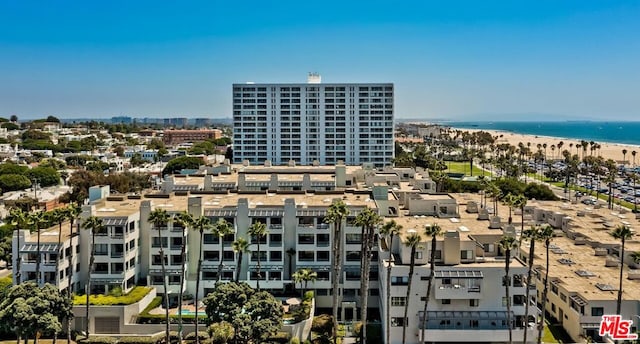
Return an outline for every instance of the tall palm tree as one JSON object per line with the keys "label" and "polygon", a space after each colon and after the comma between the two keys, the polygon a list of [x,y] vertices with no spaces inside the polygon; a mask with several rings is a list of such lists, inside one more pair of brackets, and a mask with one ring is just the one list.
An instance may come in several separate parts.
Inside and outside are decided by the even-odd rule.
{"label": "tall palm tree", "polygon": [[187,257],[186,253],[187,241],[187,231],[191,226],[193,222],[193,216],[186,212],[182,212],[174,215],[173,221],[174,225],[179,225],[182,229],[181,261],[180,280],[180,286],[178,300],[179,298],[178,307],[178,342],[182,344],[183,334],[183,328],[182,307],[184,290],[186,267]]}
{"label": "tall palm tree", "polygon": [[406,296],[404,313],[403,322],[403,330],[402,343],[405,344],[406,342],[406,331],[408,319],[408,310],[410,302],[411,290],[412,283],[414,272],[415,265],[416,251],[422,239],[421,234],[413,233],[408,235],[405,239],[404,245],[407,247],[410,247],[411,251],[410,256],[410,263],[408,279],[407,291]]}
{"label": "tall palm tree", "polygon": [[31,226],[32,231],[35,231],[37,235],[37,245],[36,268],[36,284],[40,287],[41,275],[41,247],[41,236],[40,225],[45,224],[45,213],[41,210],[32,212],[28,216],[28,221]]}
{"label": "tall palm tree", "polygon": [[236,271],[235,282],[238,282],[241,273],[242,263],[243,254],[249,252],[249,243],[246,239],[242,238],[237,238],[232,244],[233,251],[238,254]]}
{"label": "tall palm tree", "polygon": [[48,213],[49,222],[58,224],[59,227],[58,232],[57,245],[58,249],[56,262],[56,284],[60,284],[60,262],[62,255],[64,251],[62,247],[62,225],[66,218],[66,208],[56,208]]}
{"label": "tall palm tree", "polygon": [[234,233],[234,229],[229,222],[222,218],[220,218],[213,226],[212,231],[214,235],[218,236],[220,243],[220,253],[218,271],[217,275],[216,282],[220,281],[223,270],[224,246],[224,237],[230,234]]}
{"label": "tall palm tree", "polygon": [[257,290],[260,291],[260,280],[262,279],[261,268],[261,255],[260,242],[262,238],[266,236],[269,232],[265,224],[264,224],[259,221],[257,221],[250,226],[248,230],[249,234],[256,239],[257,245],[257,278],[256,282]]}
{"label": "tall palm tree", "polygon": [[[386,287],[386,313],[386,325],[388,329],[390,322],[390,310],[391,288],[391,279],[392,263],[395,262],[392,250],[394,237],[400,233],[402,229],[402,226],[398,224],[393,220],[387,222],[381,227],[380,231],[380,235],[389,236],[389,243],[387,248],[389,252],[389,258],[387,262]],[[390,343],[390,332],[387,328],[386,333],[386,343]]]}
{"label": "tall palm tree", "polygon": [[507,324],[509,328],[509,344],[513,343],[512,336],[512,326],[511,303],[510,296],[509,287],[511,283],[511,278],[509,274],[510,266],[511,254],[511,250],[516,249],[517,247],[517,242],[515,238],[510,236],[503,236],[500,240],[498,244],[505,254],[505,275],[503,279],[503,284],[505,287],[505,295],[507,306]]}
{"label": "tall palm tree", "polygon": [[426,227],[424,233],[426,236],[431,237],[430,256],[430,271],[425,300],[423,311],[423,318],[422,323],[421,338],[420,342],[423,343],[425,340],[425,331],[428,318],[427,314],[428,308],[428,304],[430,299],[432,286],[435,272],[435,256],[436,250],[437,236],[442,235],[442,228],[437,224],[435,223],[431,225]]}
{"label": "tall palm tree", "polygon": [[624,260],[625,246],[625,242],[633,237],[633,232],[629,226],[625,225],[619,225],[610,233],[612,237],[621,241],[620,263],[619,278],[619,285],[617,297],[616,308],[616,314],[621,314],[621,308],[623,289],[623,278]]}
{"label": "tall palm tree", "polygon": [[89,315],[91,287],[91,273],[94,267],[95,255],[95,238],[97,234],[105,233],[106,229],[101,218],[94,216],[89,216],[82,224],[83,229],[91,231],[91,244],[90,258],[88,267],[87,272],[87,278],[85,290],[86,298],[85,323],[85,332],[87,339],[89,336]]}
{"label": "tall palm tree", "polygon": [[[196,310],[195,323],[195,333],[198,334],[199,318],[198,314],[199,302],[199,297],[198,299],[202,267],[203,254],[204,232],[212,230],[211,220],[207,217],[201,216],[193,220],[191,224],[192,229],[197,231],[200,237],[199,244],[198,260],[197,265],[196,288],[194,301]],[[199,344],[199,337],[200,336],[196,335],[195,340],[196,344]]]}
{"label": "tall palm tree", "polygon": [[541,308],[542,312],[542,319],[538,325],[537,344],[541,344],[542,334],[543,329],[545,324],[545,319],[546,307],[548,291],[549,279],[548,281],[549,273],[550,259],[549,254],[549,250],[552,238],[553,238],[553,228],[549,225],[543,225],[539,230],[538,235],[538,239],[544,242],[546,251],[545,277],[543,283],[544,283],[542,299],[542,304]]}
{"label": "tall palm tree", "polygon": [[300,269],[296,271],[293,275],[293,277],[294,283],[298,283],[303,284],[303,288],[302,293],[303,297],[307,289],[308,283],[309,282],[315,282],[317,279],[317,272],[307,268],[303,269]]}
{"label": "tall palm tree", "polygon": [[539,227],[532,226],[521,233],[520,240],[524,237],[529,238],[530,245],[529,249],[527,262],[528,266],[527,273],[527,282],[525,312],[525,328],[523,336],[523,343],[527,343],[527,339],[528,325],[529,321],[528,319],[528,315],[530,303],[530,289],[532,274],[533,264],[535,256],[535,243],[538,239],[539,233]]}
{"label": "tall palm tree", "polygon": [[371,258],[371,253],[374,237],[374,230],[377,225],[382,222],[382,218],[374,211],[370,208],[366,208],[356,216],[355,224],[361,227],[361,269],[360,273],[361,281],[361,289],[360,293],[361,299],[361,313],[362,330],[360,335],[362,344],[366,344],[367,338],[366,334],[367,322],[368,299],[369,287],[369,277]]}
{"label": "tall palm tree", "polygon": [[518,247],[521,247],[521,244],[524,231],[524,221],[525,211],[524,211],[528,200],[526,196],[524,194],[520,194],[515,196],[514,201],[514,207],[519,208],[521,212],[521,226]]}
{"label": "tall palm tree", "polygon": [[165,209],[159,208],[155,208],[149,215],[147,220],[151,223],[156,231],[157,229],[159,245],[160,245],[159,252],[161,264],[161,270],[163,282],[164,293],[165,323],[165,337],[166,343],[170,343],[170,332],[169,309],[169,294],[165,262],[164,245],[163,241],[162,230],[167,229],[167,225],[172,219]]}
{"label": "tall palm tree", "polygon": [[637,151],[633,150],[631,153],[633,160],[633,166],[634,168],[636,164],[636,160],[635,160],[637,153]]}
{"label": "tall palm tree", "polygon": [[331,278],[332,280],[332,288],[333,308],[332,312],[333,316],[333,343],[337,344],[338,313],[339,291],[339,281],[341,277],[342,267],[342,259],[341,255],[342,247],[342,240],[343,232],[342,227],[343,223],[349,214],[349,210],[346,204],[341,200],[337,200],[329,206],[324,222],[333,225],[333,269]]}
{"label": "tall palm tree", "polygon": [[21,259],[22,261],[20,250],[21,250],[20,237],[20,230],[24,229],[29,226],[28,223],[28,213],[25,213],[22,209],[18,208],[12,208],[9,213],[10,222],[14,227],[14,231],[16,232],[17,242],[17,246],[18,252],[14,254],[16,262],[15,271],[16,283],[19,284],[21,283]]}
{"label": "tall palm tree", "polygon": [[623,159],[623,164],[626,165],[626,155],[628,151],[627,149],[622,149]]}
{"label": "tall palm tree", "polygon": [[508,224],[511,225],[512,223],[512,211],[513,209],[516,205],[516,196],[510,193],[507,193],[501,200],[503,204],[507,206],[509,210]]}
{"label": "tall palm tree", "polygon": [[[68,281],[67,292],[67,297],[71,299],[73,291],[73,274],[74,270],[73,259],[73,255],[74,251],[73,246],[73,238],[79,234],[79,233],[74,234],[73,230],[74,228],[74,224],[76,220],[80,214],[81,210],[79,206],[75,203],[70,203],[65,209],[64,214],[66,218],[70,223],[70,236],[71,246],[67,258],[69,267],[67,277]],[[67,337],[68,343],[71,343],[72,336],[71,329],[71,322],[68,318],[67,323]]]}

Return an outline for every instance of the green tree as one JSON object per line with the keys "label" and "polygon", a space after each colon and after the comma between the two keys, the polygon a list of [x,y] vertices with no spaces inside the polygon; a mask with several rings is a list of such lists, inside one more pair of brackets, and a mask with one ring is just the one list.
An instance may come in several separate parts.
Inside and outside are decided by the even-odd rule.
{"label": "green tree", "polygon": [[260,280],[262,279],[261,266],[261,255],[260,242],[269,232],[265,224],[258,221],[249,226],[248,232],[251,236],[252,240],[255,238],[257,245],[257,275],[256,286],[258,291],[260,291]]}
{"label": "green tree", "polygon": [[183,169],[197,169],[204,164],[203,158],[196,157],[183,156],[183,157],[174,158],[168,162],[162,172],[162,175],[175,174],[179,172]]}
{"label": "green tree", "polygon": [[430,271],[429,278],[427,286],[427,290],[423,312],[422,326],[421,335],[421,342],[424,342],[425,338],[425,331],[428,318],[428,304],[430,299],[433,281],[435,273],[435,263],[436,255],[435,257],[436,249],[437,237],[442,234],[442,228],[436,223],[426,227],[424,233],[426,236],[431,238],[430,255]]}
{"label": "green tree", "polygon": [[[9,219],[10,223],[14,226],[14,230],[16,233],[17,247],[21,247],[20,239],[20,235],[19,231],[23,229],[27,229],[29,225],[28,222],[28,213],[18,208],[10,209],[9,215]],[[21,282],[21,263],[22,259],[21,254],[18,253],[16,257],[15,275],[17,283],[20,284]]]}
{"label": "green tree", "polygon": [[537,337],[537,344],[541,344],[542,336],[542,332],[544,327],[545,321],[546,306],[548,291],[548,282],[550,261],[549,256],[549,251],[551,243],[553,236],[553,228],[549,225],[543,225],[539,230],[538,235],[538,239],[544,242],[546,251],[545,277],[543,283],[544,283],[542,299],[542,318],[537,328],[538,332]]}
{"label": "green tree", "polygon": [[23,190],[31,186],[31,182],[27,176],[16,174],[4,174],[0,176],[0,190],[4,192],[10,191],[14,191]]}
{"label": "green tree", "polygon": [[139,153],[135,153],[130,159],[130,165],[134,167],[137,167],[142,166],[148,163],[145,159],[143,159],[141,154]]}
{"label": "green tree", "polygon": [[82,224],[83,230],[89,230],[91,233],[91,240],[90,247],[91,247],[89,264],[87,270],[87,279],[85,288],[86,300],[85,328],[85,332],[87,339],[89,336],[89,315],[90,305],[91,283],[91,273],[94,267],[95,255],[95,239],[96,235],[107,232],[105,227],[101,218],[94,216],[89,216]]}
{"label": "green tree", "polygon": [[512,279],[509,274],[510,270],[511,251],[517,248],[517,242],[515,238],[510,236],[503,236],[498,243],[500,248],[504,251],[505,257],[505,275],[503,279],[503,284],[505,288],[505,295],[507,306],[507,325],[509,329],[509,344],[513,343],[512,336],[512,327],[513,327],[511,315],[511,302],[509,288]]}
{"label": "green tree", "polygon": [[292,276],[295,284],[300,283],[303,288],[301,295],[304,295],[307,289],[308,282],[315,282],[317,279],[317,272],[307,268],[302,269],[298,269]]}
{"label": "green tree", "polygon": [[[79,234],[77,231],[74,235],[74,226],[81,212],[80,207],[75,203],[70,203],[66,208],[64,212],[65,217],[69,221],[70,225],[70,237],[73,242],[74,236],[78,241]],[[67,298],[72,299],[73,287],[73,270],[71,267],[67,275],[68,281],[67,294]],[[67,321],[67,337],[68,343],[71,343],[72,336],[71,327],[71,321]],[[70,267],[74,266],[73,261],[74,250],[72,248],[67,256],[68,258],[68,264]]]}
{"label": "green tree", "polygon": [[232,248],[234,252],[238,254],[237,261],[236,271],[235,282],[239,282],[239,280],[242,268],[242,259],[244,253],[249,253],[249,243],[246,239],[242,238],[237,238],[232,244]]}
{"label": "green tree", "polygon": [[11,287],[8,291],[6,296],[0,303],[0,322],[3,328],[16,334],[19,343],[21,338],[25,338],[25,343],[29,337],[34,337],[34,343],[37,343],[40,336],[53,336],[55,339],[62,329],[61,323],[63,319],[72,317],[71,308],[71,300],[67,298],[53,285],[46,284],[42,287],[38,287],[35,283],[29,282]]}
{"label": "green tree", "polygon": [[234,227],[228,222],[222,218],[217,221],[217,222],[213,224],[212,229],[213,234],[219,237],[220,245],[220,251],[218,271],[217,273],[216,282],[220,281],[222,275],[223,269],[224,247],[224,240],[225,236],[229,235],[234,233]]}
{"label": "green tree", "polygon": [[[356,216],[355,224],[361,227],[361,267],[360,276],[361,288],[360,292],[361,298],[361,321],[365,329],[367,325],[368,306],[369,284],[369,277],[371,258],[371,250],[373,245],[375,229],[382,221],[382,218],[374,211],[370,208],[367,207]],[[361,343],[366,344],[367,340],[366,331],[361,331]]]}
{"label": "green tree", "polygon": [[[198,295],[199,295],[201,275],[202,269],[203,251],[204,235],[205,231],[211,231],[212,227],[211,221],[208,217],[200,216],[200,217],[193,219],[191,223],[191,228],[199,233],[199,249],[196,276],[196,288],[194,302],[197,308],[199,304],[199,299]],[[199,318],[196,313],[195,322],[195,332],[198,333],[199,322]],[[199,344],[199,338],[200,337],[196,336],[196,344]]]}
{"label": "green tree", "polygon": [[610,233],[613,238],[620,240],[621,244],[620,260],[619,279],[619,285],[617,297],[616,308],[616,314],[621,314],[621,308],[623,289],[623,275],[624,263],[625,245],[626,241],[632,238],[634,234],[630,227],[626,225],[619,225]]}
{"label": "green tree", "polygon": [[410,298],[411,294],[411,289],[415,266],[416,252],[422,239],[421,235],[416,233],[410,233],[405,239],[404,246],[411,248],[410,257],[410,263],[408,281],[407,289],[404,312],[403,321],[403,330],[402,343],[405,344],[406,342],[406,331],[408,319],[408,310],[411,300]]}
{"label": "green tree", "polygon": [[[168,224],[172,219],[164,208],[156,208],[148,215],[148,221],[153,224],[154,229],[158,232],[159,251],[161,266],[161,270],[163,282],[165,318],[165,337],[166,343],[170,343],[170,337],[169,304],[169,294],[165,262],[164,245],[162,231],[168,229]],[[182,303],[182,300],[178,301]]]}
{"label": "green tree", "polygon": [[[388,241],[389,243],[387,249],[389,253],[389,258],[387,262],[386,285],[386,295],[385,299],[386,305],[386,323],[388,327],[390,323],[390,313],[391,285],[391,279],[392,263],[396,263],[395,262],[392,250],[393,250],[393,243],[395,236],[399,235],[403,227],[395,222],[394,220],[390,220],[383,225],[380,230],[380,235],[388,237]],[[386,331],[386,343],[390,343],[390,331]]]}
{"label": "green tree", "polygon": [[257,291],[244,282],[229,282],[227,283],[217,283],[215,288],[204,300],[206,314],[212,323],[218,323],[224,321],[230,323],[234,327],[235,338],[238,342],[254,344],[261,343],[274,334],[281,328],[283,323],[282,318],[283,313],[281,302],[267,292]]}
{"label": "green tree", "polygon": [[530,303],[530,287],[532,280],[532,274],[533,266],[535,255],[535,243],[539,237],[540,229],[535,226],[531,226],[530,228],[522,232],[520,238],[520,242],[519,247],[522,247],[521,242],[523,237],[528,239],[530,243],[527,262],[527,282],[525,312],[525,329],[523,332],[523,343],[527,343],[527,339],[528,327],[529,322],[528,315]]}
{"label": "green tree", "polygon": [[46,122],[59,123],[60,123],[60,121],[57,117],[53,116],[48,116],[45,120]]}
{"label": "green tree", "polygon": [[0,239],[0,260],[4,261],[8,267],[12,262],[12,237],[8,236],[10,237],[5,237]]}
{"label": "green tree", "polygon": [[332,203],[329,207],[324,222],[332,225],[333,233],[333,267],[331,279],[332,281],[332,295],[333,301],[332,305],[333,323],[333,343],[337,344],[337,331],[338,325],[337,321],[338,317],[339,287],[339,281],[342,269],[342,260],[341,256],[343,231],[342,229],[343,223],[349,214],[349,210],[346,205],[341,199]]}

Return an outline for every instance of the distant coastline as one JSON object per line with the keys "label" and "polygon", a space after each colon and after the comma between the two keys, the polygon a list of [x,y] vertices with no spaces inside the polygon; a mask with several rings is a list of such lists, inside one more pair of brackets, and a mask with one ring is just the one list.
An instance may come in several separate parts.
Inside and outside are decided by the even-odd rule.
{"label": "distant coastline", "polygon": [[471,121],[459,122],[438,121],[434,123],[461,129],[487,130],[559,139],[581,140],[624,145],[640,146],[640,122],[619,122],[575,121],[537,122],[514,122],[498,121],[494,122],[486,121],[469,122]]}

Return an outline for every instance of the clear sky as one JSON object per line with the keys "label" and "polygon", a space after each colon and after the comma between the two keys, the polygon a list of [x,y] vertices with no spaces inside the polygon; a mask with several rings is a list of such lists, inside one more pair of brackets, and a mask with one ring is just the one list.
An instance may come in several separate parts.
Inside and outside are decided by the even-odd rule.
{"label": "clear sky", "polygon": [[640,120],[640,1],[588,0],[566,1],[551,0],[513,1],[388,1],[249,1],[72,1],[0,0],[0,116],[39,117],[43,115],[107,118],[116,115],[153,116],[230,116],[232,82],[305,82],[307,72],[318,71],[326,82],[395,82],[397,118],[424,118],[514,120],[562,119]]}

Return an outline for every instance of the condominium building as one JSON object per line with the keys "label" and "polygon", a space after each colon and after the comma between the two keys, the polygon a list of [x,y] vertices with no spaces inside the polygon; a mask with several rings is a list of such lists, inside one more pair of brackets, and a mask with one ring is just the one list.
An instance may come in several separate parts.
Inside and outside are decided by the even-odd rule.
{"label": "condominium building", "polygon": [[[238,278],[256,287],[259,277],[261,288],[277,293],[295,288],[292,273],[301,268],[313,269],[319,278],[307,286],[316,292],[316,306],[320,312],[330,310],[334,291],[339,295],[340,321],[357,321],[361,316],[360,303],[361,229],[354,223],[357,216],[364,208],[372,208],[387,219],[393,219],[404,228],[389,247],[389,238],[378,235],[370,269],[369,320],[381,321],[384,334],[390,333],[391,343],[399,343],[406,323],[408,343],[420,342],[428,277],[431,239],[423,234],[425,226],[437,223],[445,233],[436,238],[434,286],[429,300],[424,334],[427,342],[506,342],[510,326],[515,342],[527,331],[529,340],[533,341],[544,273],[545,249],[541,243],[536,249],[534,281],[526,282],[527,241],[519,253],[513,251],[508,278],[504,278],[505,258],[497,243],[503,235],[518,236],[520,226],[511,225],[478,206],[481,196],[473,194],[439,194],[426,171],[400,168],[371,169],[366,166],[249,166],[223,165],[204,167],[198,175],[165,177],[158,192],[142,195],[111,195],[108,186],[92,187],[78,223],[91,216],[102,218],[105,229],[94,238],[95,260],[91,276],[92,293],[107,292],[115,287],[128,291],[136,285],[148,284],[175,306],[179,292],[202,297],[213,289],[218,278],[218,264],[223,263],[221,281]],[[598,209],[575,211],[569,206],[553,202],[530,201],[522,215],[518,212],[513,216],[516,222],[522,216],[526,225],[548,224],[557,229],[551,248],[550,289],[546,309],[575,340],[594,334],[600,315],[614,313],[618,244],[606,234],[608,228],[625,220],[626,215]],[[73,266],[72,290],[80,293],[86,285],[92,235],[76,226],[74,235],[67,224],[41,231],[41,245],[39,254],[35,235],[23,229],[14,238],[13,247],[22,259],[20,281],[34,280],[37,254],[42,256],[41,281],[55,283],[62,289],[67,288],[69,273]],[[154,209],[163,209],[172,215],[185,211],[196,217],[205,216],[214,221],[224,219],[233,226],[233,233],[221,239],[209,232],[204,235],[200,287],[196,290],[200,235],[176,221],[156,229],[147,219]],[[333,229],[324,220],[329,206],[338,199],[345,202],[350,212],[344,224],[341,252],[344,266],[337,292],[331,286]],[[640,294],[636,271],[625,268],[622,318],[629,319],[638,314]],[[410,298],[406,296],[411,250],[403,242],[413,231],[423,236],[415,257],[415,267]],[[231,243],[239,237],[249,240],[251,254],[245,254],[238,268],[238,254],[232,250]],[[257,221],[266,224],[269,234],[259,239],[248,235],[248,228]],[[110,333],[109,321],[90,321],[91,333]],[[164,250],[168,290],[164,290],[160,250]],[[182,263],[181,250],[185,242],[187,256],[184,280],[181,284]],[[507,313],[504,283],[510,284],[511,314]],[[531,289],[532,305],[527,316],[525,312],[527,285]],[[627,241],[627,252],[640,249],[634,241]],[[635,267],[628,252],[624,263]],[[77,313],[77,324],[83,324],[82,314]],[[500,205],[500,212],[505,215],[509,209]],[[404,319],[404,307],[408,303],[408,317]],[[390,295],[390,307],[385,306],[388,291]]]}
{"label": "condominium building", "polygon": [[218,129],[198,129],[196,130],[165,130],[163,133],[163,143],[170,145],[174,145],[189,142],[193,143],[208,140],[218,139],[222,137],[222,131]]}
{"label": "condominium building", "polygon": [[334,165],[341,161],[348,165],[358,165],[369,163],[379,167],[390,165],[394,152],[393,134],[394,120],[394,88],[392,83],[366,84],[353,83],[325,84],[319,83],[319,76],[312,75],[308,84],[233,84],[233,119],[234,163],[241,163],[247,161],[253,164],[261,164],[267,160],[276,165],[282,165],[294,161],[300,165],[310,165],[316,162],[320,165]]}

